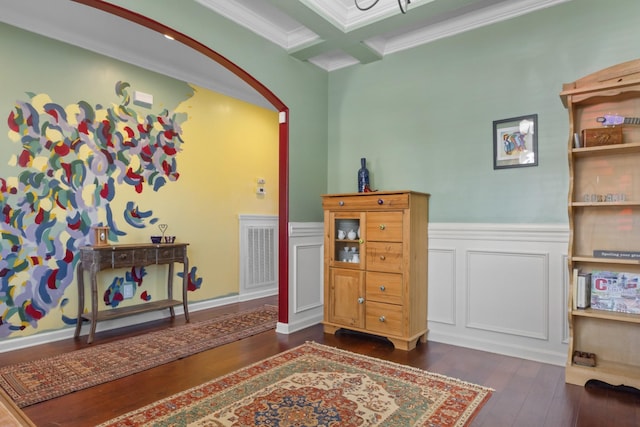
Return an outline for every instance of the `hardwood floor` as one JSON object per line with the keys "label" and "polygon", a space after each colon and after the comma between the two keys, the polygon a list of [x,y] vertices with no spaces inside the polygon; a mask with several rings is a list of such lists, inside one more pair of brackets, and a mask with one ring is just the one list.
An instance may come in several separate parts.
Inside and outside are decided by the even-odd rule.
{"label": "hardwood floor", "polygon": [[[325,335],[320,324],[289,335],[283,335],[270,331],[131,376],[24,408],[25,412],[37,426],[85,427],[94,425],[232,371],[308,341],[312,341],[416,367],[494,388],[494,394],[473,421],[472,426],[494,427],[511,426],[559,427],[564,426],[596,427],[610,426],[623,427],[640,426],[640,395],[606,388],[582,387],[564,384],[564,367],[556,366],[428,341],[409,352],[394,350],[391,344],[381,339],[347,332],[335,335]],[[77,340],[72,339],[1,354],[0,365],[41,358],[86,347],[86,335]],[[173,320],[167,319],[140,326],[98,333],[94,345],[184,323],[184,319],[178,316]],[[203,320],[210,317],[268,303],[276,304],[277,300],[273,297],[192,313],[192,321]]]}

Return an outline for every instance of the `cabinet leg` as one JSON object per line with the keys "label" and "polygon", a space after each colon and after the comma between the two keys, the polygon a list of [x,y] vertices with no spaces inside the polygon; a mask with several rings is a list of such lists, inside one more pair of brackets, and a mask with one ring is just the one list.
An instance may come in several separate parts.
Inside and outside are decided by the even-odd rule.
{"label": "cabinet leg", "polygon": [[426,344],[427,342],[427,333],[425,332],[424,334],[419,337],[419,342],[423,344]]}
{"label": "cabinet leg", "polygon": [[340,329],[342,328],[334,326],[333,325],[329,325],[325,324],[324,327],[324,333],[330,334],[334,334]]}
{"label": "cabinet leg", "polygon": [[422,336],[411,340],[403,340],[392,338],[387,338],[394,346],[397,349],[408,351],[413,350],[416,346],[418,341]]}

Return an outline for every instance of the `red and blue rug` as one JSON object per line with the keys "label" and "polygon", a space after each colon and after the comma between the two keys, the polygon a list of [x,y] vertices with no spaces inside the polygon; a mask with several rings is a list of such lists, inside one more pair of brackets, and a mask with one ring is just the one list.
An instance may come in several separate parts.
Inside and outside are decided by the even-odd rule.
{"label": "red and blue rug", "polygon": [[0,386],[20,408],[140,372],[225,344],[275,328],[278,314],[277,306],[266,305],[261,307],[223,315],[204,321],[191,323],[91,347],[47,358],[0,367]]}
{"label": "red and blue rug", "polygon": [[356,427],[371,426],[407,427],[414,426],[450,427],[466,426],[489,398],[493,390],[456,379],[314,343],[307,343],[214,380],[101,424],[101,427],[166,426],[267,426],[271,427],[324,426]]}

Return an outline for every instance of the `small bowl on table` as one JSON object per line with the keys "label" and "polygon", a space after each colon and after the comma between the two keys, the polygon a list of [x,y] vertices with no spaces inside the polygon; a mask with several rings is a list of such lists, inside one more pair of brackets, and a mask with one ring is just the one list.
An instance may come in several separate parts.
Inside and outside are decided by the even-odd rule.
{"label": "small bowl on table", "polygon": [[175,241],[176,236],[164,236],[164,243],[174,243]]}
{"label": "small bowl on table", "polygon": [[158,244],[162,243],[162,236],[151,236],[151,242],[154,244]]}

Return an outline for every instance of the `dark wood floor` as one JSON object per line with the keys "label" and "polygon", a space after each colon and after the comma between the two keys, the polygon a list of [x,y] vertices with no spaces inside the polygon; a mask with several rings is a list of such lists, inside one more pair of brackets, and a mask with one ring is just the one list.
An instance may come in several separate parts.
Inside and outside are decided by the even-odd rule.
{"label": "dark wood floor", "polygon": [[[85,427],[94,425],[232,371],[308,341],[312,341],[424,369],[490,387],[496,390],[471,425],[487,427],[516,426],[520,427],[605,426],[625,427],[640,426],[640,397],[636,394],[602,388],[567,385],[564,381],[564,369],[561,367],[433,342],[418,345],[415,350],[408,352],[395,350],[387,341],[351,333],[324,335],[321,325],[317,325],[289,335],[283,335],[270,331],[189,357],[160,367],[25,408],[25,412],[37,426]],[[76,340],[72,339],[1,354],[0,365],[41,358],[86,347],[86,338]],[[99,333],[93,346],[113,340],[184,323],[183,317],[155,322],[139,327]],[[192,313],[192,322],[229,312],[233,312],[267,303],[277,303],[274,297]]]}

